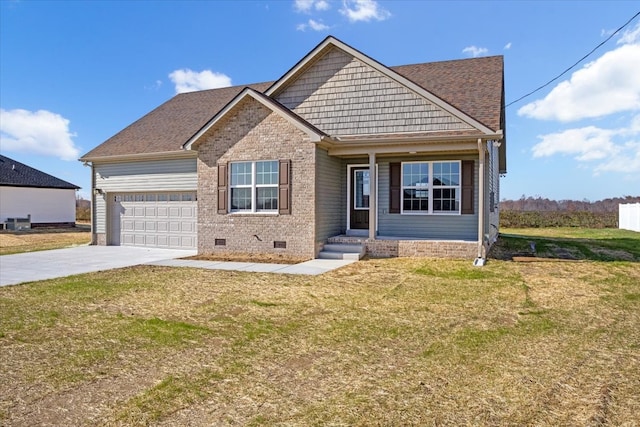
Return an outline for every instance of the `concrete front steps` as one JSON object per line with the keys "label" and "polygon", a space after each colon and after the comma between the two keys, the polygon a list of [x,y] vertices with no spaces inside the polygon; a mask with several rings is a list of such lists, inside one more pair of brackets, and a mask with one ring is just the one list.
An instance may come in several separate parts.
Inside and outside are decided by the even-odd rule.
{"label": "concrete front steps", "polygon": [[324,244],[323,250],[319,253],[318,258],[321,259],[354,260],[360,260],[365,254],[366,249],[364,244],[331,243]]}

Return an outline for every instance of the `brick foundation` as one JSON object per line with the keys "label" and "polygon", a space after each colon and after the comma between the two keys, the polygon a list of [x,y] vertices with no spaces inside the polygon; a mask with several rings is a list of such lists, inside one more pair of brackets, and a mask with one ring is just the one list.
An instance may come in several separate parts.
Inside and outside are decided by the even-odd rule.
{"label": "brick foundation", "polygon": [[477,243],[468,241],[415,240],[393,239],[381,239],[371,240],[361,237],[339,236],[328,238],[329,243],[365,243],[367,255],[377,258],[400,257],[430,257],[445,258],[474,259],[477,255]]}

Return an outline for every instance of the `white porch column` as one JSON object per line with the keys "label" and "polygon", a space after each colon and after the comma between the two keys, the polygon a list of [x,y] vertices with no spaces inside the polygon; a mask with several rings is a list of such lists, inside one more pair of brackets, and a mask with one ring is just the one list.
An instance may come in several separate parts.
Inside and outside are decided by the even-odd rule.
{"label": "white porch column", "polygon": [[369,202],[369,239],[375,240],[376,236],[377,202],[377,186],[376,163],[376,157],[375,152],[369,152],[369,183],[370,187]]}
{"label": "white porch column", "polygon": [[478,139],[479,164],[478,173],[478,247],[478,258],[484,258],[485,254],[484,253],[485,206],[485,143],[480,139]]}

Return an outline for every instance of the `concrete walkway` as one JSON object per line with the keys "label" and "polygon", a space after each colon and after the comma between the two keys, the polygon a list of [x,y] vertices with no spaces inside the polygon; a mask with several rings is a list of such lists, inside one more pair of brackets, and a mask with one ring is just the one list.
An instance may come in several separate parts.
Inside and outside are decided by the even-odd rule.
{"label": "concrete walkway", "polygon": [[294,265],[186,260],[181,258],[196,255],[196,251],[120,246],[90,246],[86,245],[70,248],[0,256],[0,286],[36,281],[144,264],[177,267],[190,267],[212,269],[295,274],[318,275],[349,264],[356,261],[330,260],[313,260]]}
{"label": "concrete walkway", "polygon": [[175,267],[191,267],[216,270],[230,270],[252,272],[281,273],[288,274],[314,275],[318,275],[347,265],[357,261],[353,260],[342,260],[316,259],[296,264],[283,264],[261,263],[220,261],[204,261],[180,259],[167,259],[148,263],[150,265],[155,265]]}

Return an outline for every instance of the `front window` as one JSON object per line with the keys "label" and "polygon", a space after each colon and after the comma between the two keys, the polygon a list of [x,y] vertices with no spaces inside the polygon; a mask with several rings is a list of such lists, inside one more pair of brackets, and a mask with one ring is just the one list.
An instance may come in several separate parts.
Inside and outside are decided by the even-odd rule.
{"label": "front window", "polygon": [[460,213],[460,161],[448,161],[446,162],[410,162],[402,164],[402,213],[408,213],[431,214]]}
{"label": "front window", "polygon": [[259,161],[257,162],[243,162],[231,163],[230,174],[230,204],[232,212],[277,212],[278,208],[278,161]]}

